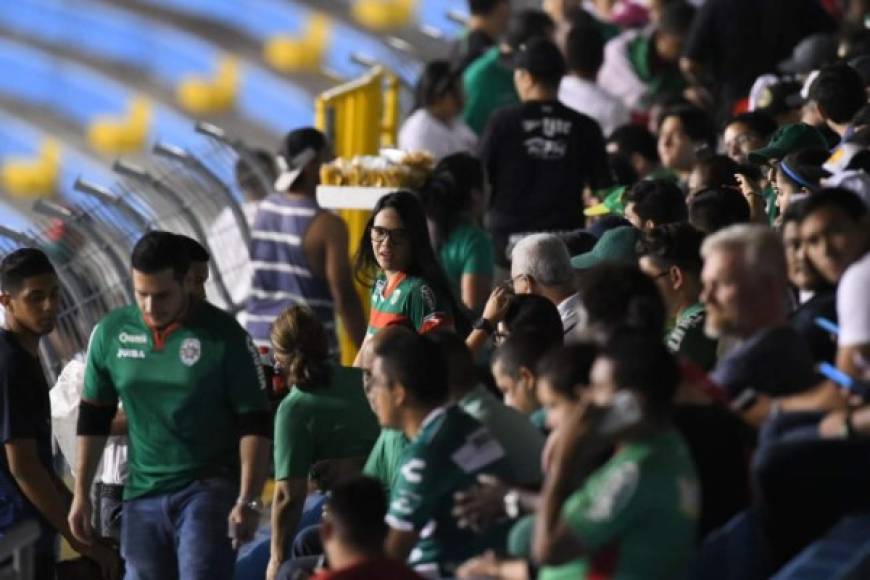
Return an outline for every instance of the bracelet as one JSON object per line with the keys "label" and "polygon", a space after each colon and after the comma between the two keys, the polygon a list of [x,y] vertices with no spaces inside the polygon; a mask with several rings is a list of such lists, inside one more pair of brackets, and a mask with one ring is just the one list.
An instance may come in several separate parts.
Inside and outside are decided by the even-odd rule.
{"label": "bracelet", "polygon": [[264,506],[262,502],[259,498],[253,498],[239,497],[236,501],[236,505],[240,506],[258,513],[262,513],[264,510]]}

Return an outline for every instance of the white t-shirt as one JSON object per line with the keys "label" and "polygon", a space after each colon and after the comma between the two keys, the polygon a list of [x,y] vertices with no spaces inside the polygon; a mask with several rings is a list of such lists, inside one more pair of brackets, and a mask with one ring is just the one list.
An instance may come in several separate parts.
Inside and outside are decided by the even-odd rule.
{"label": "white t-shirt", "polygon": [[605,137],[609,136],[616,129],[630,122],[630,114],[627,108],[615,97],[600,87],[595,83],[569,74],[562,79],[559,91],[559,100],[565,105],[596,120],[599,124]]}
{"label": "white t-shirt", "polygon": [[848,269],[840,281],[837,291],[837,312],[840,328],[838,343],[839,347],[847,347],[870,344],[870,251]]}
{"label": "white t-shirt", "polygon": [[402,126],[398,138],[398,145],[400,149],[407,151],[429,151],[437,161],[442,158],[455,153],[475,151],[477,146],[477,135],[461,120],[457,119],[448,125],[436,118],[425,109],[421,108],[411,114]]}

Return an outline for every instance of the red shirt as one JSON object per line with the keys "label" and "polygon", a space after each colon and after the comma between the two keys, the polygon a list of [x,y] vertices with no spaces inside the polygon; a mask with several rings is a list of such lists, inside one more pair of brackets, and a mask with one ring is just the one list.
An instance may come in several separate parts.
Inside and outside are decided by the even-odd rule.
{"label": "red shirt", "polygon": [[385,558],[366,561],[338,571],[324,570],[314,576],[312,580],[424,580],[420,576],[405,564]]}

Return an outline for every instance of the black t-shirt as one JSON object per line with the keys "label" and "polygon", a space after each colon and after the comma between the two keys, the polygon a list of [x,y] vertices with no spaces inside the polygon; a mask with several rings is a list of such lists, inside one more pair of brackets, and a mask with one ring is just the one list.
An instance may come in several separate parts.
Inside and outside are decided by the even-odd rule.
{"label": "black t-shirt", "polygon": [[[0,328],[0,436],[4,445],[14,439],[35,439],[39,458],[47,469],[52,470],[51,424],[49,390],[38,359],[34,357],[19,344],[11,332]],[[10,472],[5,449],[0,455],[0,535],[22,520],[36,517],[46,529],[47,524],[36,509],[24,496]]]}
{"label": "black t-shirt", "polygon": [[803,38],[817,32],[833,30],[836,25],[817,0],[706,0],[694,19],[684,50],[685,56],[707,65],[711,77],[719,83],[719,96],[724,100],[723,106],[728,108],[737,100],[747,95],[755,79],[762,74],[776,71],[777,64],[790,56],[793,47]]}
{"label": "black t-shirt", "polygon": [[603,137],[599,125],[589,117],[574,111],[556,101],[531,101],[499,110],[492,117],[482,138],[480,153],[492,190],[488,217],[490,230],[500,235],[529,231],[570,230],[580,228],[584,224],[582,197],[584,187],[600,188],[610,184],[611,179]]}
{"label": "black t-shirt", "polygon": [[800,306],[790,317],[790,324],[804,339],[811,349],[815,362],[824,362],[833,363],[836,357],[837,347],[836,341],[831,334],[818,326],[815,322],[816,317],[825,318],[835,323],[838,321],[836,307],[836,290],[832,288],[818,292],[809,300]]}
{"label": "black t-shirt", "polygon": [[702,507],[699,527],[700,537],[723,525],[737,513],[747,507],[750,501],[749,457],[754,443],[754,434],[748,426],[729,410],[717,405],[680,404],[675,406],[673,420],[686,442],[696,466],[701,486]]}
{"label": "black t-shirt", "polygon": [[472,62],[481,56],[490,48],[495,45],[495,40],[482,30],[471,30],[465,35],[454,42],[450,56],[451,69],[461,75]]}
{"label": "black t-shirt", "polygon": [[791,326],[786,325],[778,327],[765,329],[748,338],[719,360],[710,377],[713,382],[721,388],[729,399],[737,398],[744,390],[751,389],[757,392],[771,396],[782,396],[798,393],[815,385],[819,380],[814,367],[813,355],[805,341]]}

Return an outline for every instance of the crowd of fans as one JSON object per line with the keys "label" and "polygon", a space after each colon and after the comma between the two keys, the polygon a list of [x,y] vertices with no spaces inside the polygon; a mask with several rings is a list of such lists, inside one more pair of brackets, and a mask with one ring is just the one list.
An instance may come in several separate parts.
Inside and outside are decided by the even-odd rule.
{"label": "crowd of fans", "polygon": [[[247,304],[239,322],[204,295],[210,257],[197,242],[169,232],[148,232],[130,256],[136,303],[110,313],[93,331],[82,372],[72,494],[53,468],[48,390],[39,362],[39,342],[54,329],[60,289],[53,265],[38,248],[19,249],[0,262],[0,299],[6,318],[0,337],[0,535],[28,517],[40,522],[36,579],[54,579],[59,534],[94,567],[89,578],[145,580],[451,578],[767,578],[844,518],[870,510],[870,105],[870,3],[857,0],[544,0],[541,10],[511,8],[509,0],[468,0],[472,19],[447,59],[426,64],[398,146],[429,151],[438,163],[420,190],[390,192],[376,204],[352,260],[345,223],[315,201],[320,169],[331,149],[324,135],[310,127],[290,132],[276,156],[261,152],[236,167],[252,244],[221,244],[247,263],[228,280],[234,298]],[[338,363],[338,328],[360,349],[352,368]],[[266,538],[261,490],[271,475],[274,487]],[[368,322],[354,282],[368,291]],[[253,540],[256,547],[237,559],[237,549]]]}

